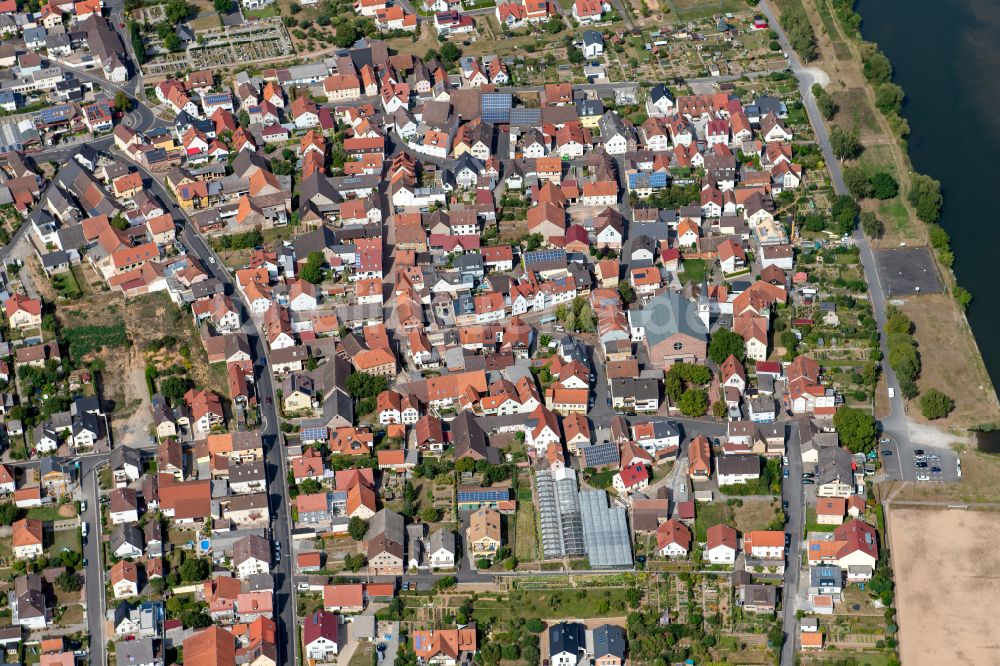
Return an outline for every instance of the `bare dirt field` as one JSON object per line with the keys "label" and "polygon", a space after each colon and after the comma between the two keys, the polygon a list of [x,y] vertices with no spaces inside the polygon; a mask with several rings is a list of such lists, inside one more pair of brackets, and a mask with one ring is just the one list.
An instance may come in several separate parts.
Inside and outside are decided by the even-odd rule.
{"label": "bare dirt field", "polygon": [[995,622],[995,610],[1000,603],[1000,555],[992,539],[1000,528],[1000,513],[937,510],[931,511],[905,509],[892,511],[889,517],[890,536],[895,569],[902,663],[911,666],[950,664],[1000,664],[1000,623]]}

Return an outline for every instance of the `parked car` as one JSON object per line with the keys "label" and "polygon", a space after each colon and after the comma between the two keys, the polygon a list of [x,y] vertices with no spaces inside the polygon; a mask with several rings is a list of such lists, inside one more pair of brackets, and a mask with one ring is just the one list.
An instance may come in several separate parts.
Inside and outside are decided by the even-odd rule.
{"label": "parked car", "polygon": [[814,480],[810,478],[803,478],[801,482],[803,486],[804,485],[811,485],[816,484]]}

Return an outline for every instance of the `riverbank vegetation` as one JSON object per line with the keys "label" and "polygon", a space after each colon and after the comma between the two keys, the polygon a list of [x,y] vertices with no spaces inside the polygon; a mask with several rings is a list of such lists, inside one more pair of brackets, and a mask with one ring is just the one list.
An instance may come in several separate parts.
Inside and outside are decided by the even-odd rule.
{"label": "riverbank vegetation", "polygon": [[[937,419],[944,410],[947,425],[970,426],[987,422],[1000,422],[1000,406],[964,314],[972,295],[956,283],[949,234],[938,224],[943,200],[940,183],[931,176],[914,172],[908,154],[909,125],[901,113],[906,93],[894,81],[891,60],[876,45],[861,38],[861,17],[855,12],[852,0],[773,0],[793,47],[803,60],[829,73],[831,82],[812,87],[820,114],[827,120],[835,155],[843,164],[844,179],[852,198],[857,201],[861,229],[876,247],[928,245],[936,259],[945,294],[916,296],[900,299],[899,310],[910,316],[910,332],[890,336],[890,365],[895,368],[904,394],[912,403],[911,415]],[[887,413],[885,389],[876,393],[876,413]],[[925,411],[920,395],[932,393]],[[955,405],[937,400],[937,390]],[[969,391],[968,386],[979,386],[979,390]],[[792,27],[800,37],[793,39]],[[812,39],[801,37],[808,32]]]}

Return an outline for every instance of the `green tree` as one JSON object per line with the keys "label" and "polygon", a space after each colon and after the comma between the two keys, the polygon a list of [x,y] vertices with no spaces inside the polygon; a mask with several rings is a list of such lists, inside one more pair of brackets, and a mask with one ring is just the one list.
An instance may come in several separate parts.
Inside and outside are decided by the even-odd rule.
{"label": "green tree", "polygon": [[66,570],[58,575],[55,582],[56,586],[63,592],[76,592],[81,589],[83,582],[81,576],[75,572],[70,570]]}
{"label": "green tree", "polygon": [[877,86],[890,80],[892,73],[892,68],[891,63],[887,57],[877,49],[876,44],[866,43],[863,48],[862,56],[863,66],[863,73],[865,77],[872,85]]}
{"label": "green tree", "polygon": [[745,341],[743,337],[729,329],[725,328],[719,328],[711,337],[708,350],[708,357],[717,364],[721,364],[731,355],[735,356],[742,362],[746,357]]}
{"label": "green tree", "polygon": [[190,557],[184,560],[179,569],[182,580],[186,582],[194,582],[201,581],[207,578],[210,573],[210,566],[207,560],[195,557]]}
{"label": "green tree", "polygon": [[972,295],[968,290],[963,287],[956,285],[953,290],[953,295],[958,305],[965,311],[971,303],[972,299]]}
{"label": "green tree", "polygon": [[687,390],[683,393],[678,401],[677,406],[684,415],[690,417],[699,417],[704,415],[708,408],[708,399],[704,390],[692,388]]}
{"label": "green tree", "polygon": [[462,55],[461,49],[452,42],[447,42],[442,45],[439,51],[439,56],[443,64],[447,67],[449,67],[458,61]]}
{"label": "green tree", "polygon": [[456,577],[450,575],[448,576],[444,576],[438,579],[435,583],[435,590],[439,592],[455,587],[458,581]]}
{"label": "green tree", "polygon": [[898,183],[892,175],[887,172],[880,171],[875,173],[870,180],[872,193],[876,199],[883,200],[890,199],[898,194],[899,187]]}
{"label": "green tree", "polygon": [[898,85],[890,82],[886,82],[877,86],[875,90],[875,105],[885,114],[897,114],[900,112],[905,95],[904,90]]}
{"label": "green tree", "polygon": [[350,22],[345,22],[337,27],[334,42],[339,48],[349,48],[358,40],[359,36],[358,32],[354,24]]}
{"label": "green tree", "polygon": [[180,375],[171,375],[160,383],[160,392],[171,404],[176,405],[180,404],[183,400],[185,393],[194,386],[191,379],[186,376]]}
{"label": "green tree", "polygon": [[867,236],[874,239],[881,238],[884,232],[884,226],[873,211],[865,211],[861,213],[860,219],[862,229]]}
{"label": "green tree", "polygon": [[585,57],[581,49],[574,46],[568,47],[567,55],[569,62],[573,64],[580,64],[585,61]]}
{"label": "green tree", "polygon": [[812,93],[817,102],[817,106],[824,119],[831,120],[839,109],[838,105],[819,83],[815,83],[812,87]]}
{"label": "green tree", "polygon": [[183,43],[180,38],[176,33],[170,32],[162,38],[164,48],[171,52],[175,52],[181,50],[183,47]]}
{"label": "green tree", "polygon": [[891,306],[886,310],[887,318],[885,327],[887,335],[900,334],[911,334],[913,330],[913,323],[907,315],[897,308]]}
{"label": "green tree", "polygon": [[728,412],[728,407],[724,401],[720,400],[713,402],[711,407],[714,418],[720,419],[724,418]]}
{"label": "green tree", "polygon": [[359,571],[362,568],[367,564],[367,557],[362,553],[358,553],[356,554],[350,554],[345,557],[344,564],[347,569],[353,572]]}
{"label": "green tree", "polygon": [[629,305],[635,301],[636,297],[633,289],[629,282],[623,280],[618,283],[618,293],[624,305]]}
{"label": "green tree", "polygon": [[919,398],[921,412],[923,416],[929,420],[933,420],[946,417],[954,408],[954,401],[944,393],[937,389],[933,388],[923,393]]}
{"label": "green tree", "polygon": [[185,21],[194,13],[194,7],[185,0],[169,0],[164,9],[166,19],[172,26],[181,23]]}
{"label": "green tree", "polygon": [[318,251],[314,251],[308,255],[306,263],[301,272],[301,278],[313,284],[320,284],[324,279],[323,267],[325,263],[325,258],[322,252]]}
{"label": "green tree", "polygon": [[861,154],[862,146],[856,133],[842,129],[836,125],[831,132],[830,138],[833,151],[835,156],[840,160],[851,159],[855,159]]}
{"label": "green tree", "polygon": [[387,389],[388,385],[388,381],[384,376],[374,375],[364,372],[355,372],[348,377],[346,385],[351,396],[357,399],[374,398]]}
{"label": "green tree", "polygon": [[833,423],[842,444],[852,452],[866,452],[872,449],[875,442],[876,430],[875,420],[873,416],[861,409],[851,407],[841,406],[834,415]]}
{"label": "green tree", "polygon": [[114,97],[113,106],[115,110],[121,113],[125,113],[131,110],[132,102],[128,95],[122,91],[118,91]]}
{"label": "green tree", "polygon": [[857,199],[863,199],[871,197],[873,188],[872,183],[867,174],[865,168],[859,166],[845,167],[842,174],[847,188],[851,195]]}
{"label": "green tree", "polygon": [[350,519],[348,526],[348,532],[351,538],[355,541],[362,541],[367,533],[368,523],[356,515]]}
{"label": "green tree", "polygon": [[440,518],[440,513],[438,509],[432,506],[429,506],[422,509],[420,513],[420,516],[423,522],[428,523],[432,523],[437,522]]}
{"label": "green tree", "polygon": [[914,174],[911,180],[911,187],[908,193],[908,200],[914,208],[919,219],[927,223],[932,224],[938,221],[943,200],[940,183],[931,177],[921,174]]}
{"label": "green tree", "polygon": [[213,0],[213,4],[214,8],[218,13],[223,14],[227,14],[231,12],[233,8],[233,0]]}
{"label": "green tree", "polygon": [[316,479],[306,479],[297,485],[297,488],[300,494],[309,495],[320,493],[323,489],[321,484]]}
{"label": "green tree", "polygon": [[834,200],[831,207],[832,226],[834,231],[839,234],[846,234],[853,230],[859,211],[859,207],[853,198],[848,195],[838,195]]}

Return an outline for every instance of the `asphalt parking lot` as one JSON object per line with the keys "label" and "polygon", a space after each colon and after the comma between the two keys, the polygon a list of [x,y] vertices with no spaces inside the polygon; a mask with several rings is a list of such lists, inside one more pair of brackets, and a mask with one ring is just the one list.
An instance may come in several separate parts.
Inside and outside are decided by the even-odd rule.
{"label": "asphalt parking lot", "polygon": [[876,251],[875,255],[880,279],[887,290],[890,296],[912,295],[918,293],[940,293],[942,290],[932,257],[928,248],[897,248]]}
{"label": "asphalt parking lot", "polygon": [[[891,479],[929,483],[950,483],[958,481],[958,456],[953,450],[944,448],[932,448],[918,445],[910,446],[903,446],[894,439],[884,437],[879,440],[878,449],[884,473]],[[917,465],[924,462],[927,466]],[[941,471],[933,471],[936,467]]]}

